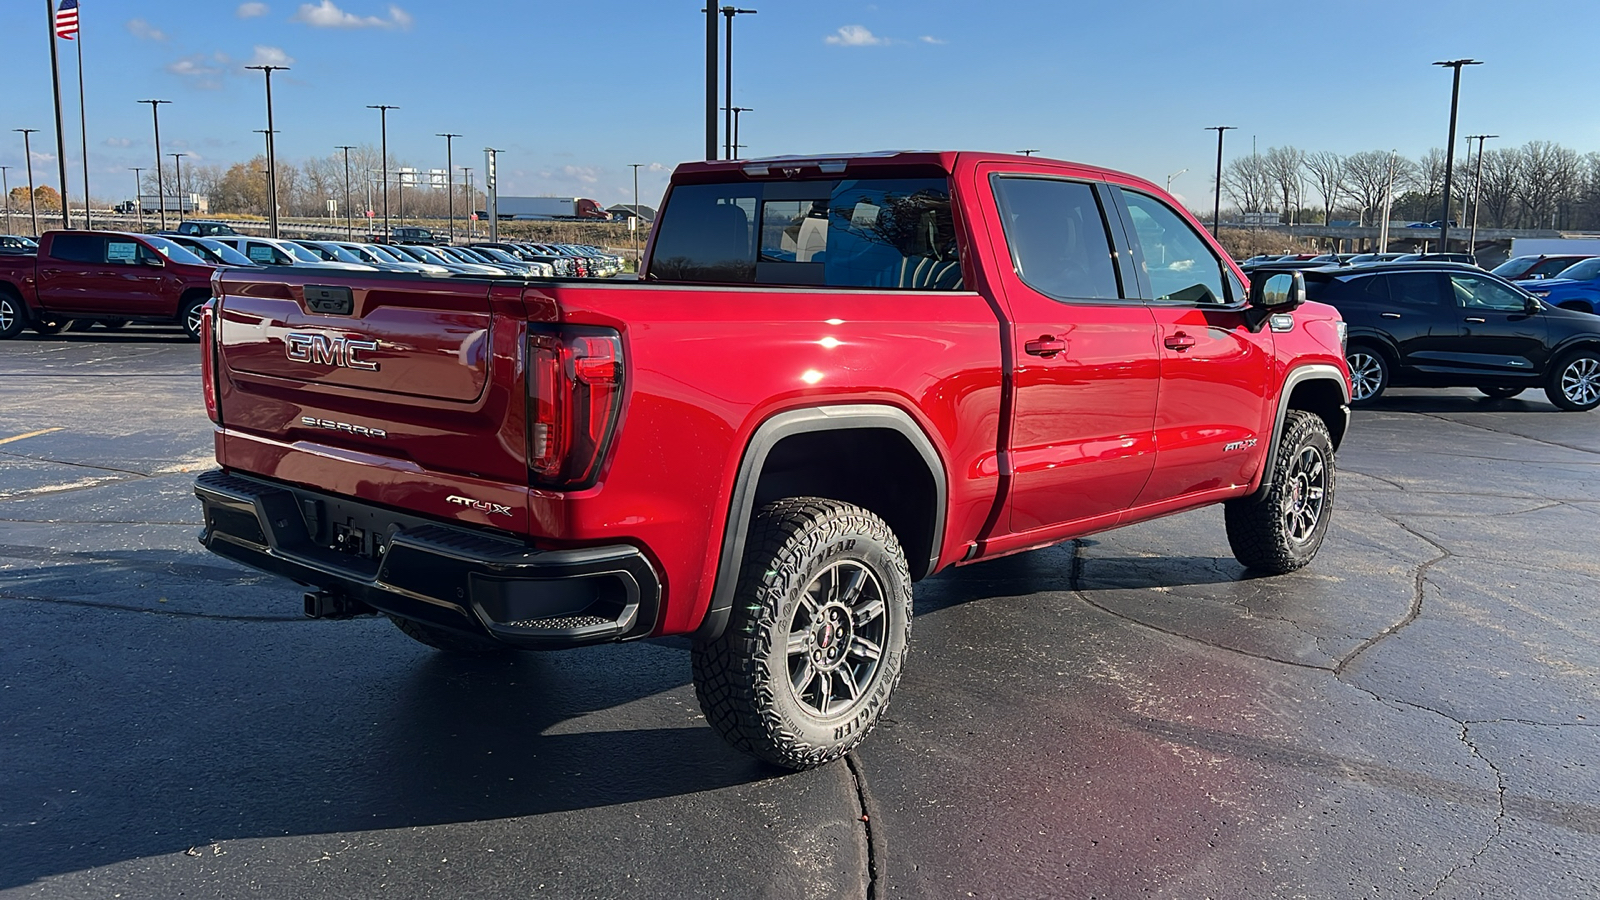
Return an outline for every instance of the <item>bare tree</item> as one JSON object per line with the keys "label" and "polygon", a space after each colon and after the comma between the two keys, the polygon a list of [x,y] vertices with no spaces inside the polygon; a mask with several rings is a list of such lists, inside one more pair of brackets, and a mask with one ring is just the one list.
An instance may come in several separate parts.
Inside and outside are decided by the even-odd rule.
{"label": "bare tree", "polygon": [[1266,200],[1273,194],[1273,185],[1262,157],[1254,154],[1235,158],[1226,165],[1222,177],[1222,188],[1232,202],[1243,212],[1258,212],[1264,209]]}
{"label": "bare tree", "polygon": [[[1346,157],[1346,193],[1357,206],[1359,224],[1366,225],[1369,213],[1378,213],[1391,183],[1391,151],[1363,151]],[[1397,188],[1409,182],[1413,175],[1413,165],[1403,158],[1393,157],[1394,170],[1392,174],[1393,183]]]}
{"label": "bare tree", "polygon": [[1531,227],[1553,227],[1561,205],[1575,194],[1581,173],[1580,161],[1577,152],[1546,141],[1532,141],[1517,150],[1519,158],[1517,185],[1517,194]]}
{"label": "bare tree", "polygon": [[1517,216],[1516,205],[1520,152],[1509,148],[1499,148],[1486,151],[1483,156],[1478,198],[1487,219],[1480,215],[1480,224],[1498,228],[1513,227]]}
{"label": "bare tree", "polygon": [[1323,201],[1325,226],[1331,222],[1334,208],[1341,196],[1346,193],[1348,176],[1346,166],[1345,157],[1332,151],[1316,151],[1305,155],[1302,162]]}
{"label": "bare tree", "polygon": [[1289,224],[1294,224],[1296,213],[1302,204],[1303,187],[1301,170],[1306,156],[1305,152],[1291,146],[1271,147],[1261,159],[1264,176],[1272,183],[1276,196],[1282,199],[1282,209],[1287,215]]}

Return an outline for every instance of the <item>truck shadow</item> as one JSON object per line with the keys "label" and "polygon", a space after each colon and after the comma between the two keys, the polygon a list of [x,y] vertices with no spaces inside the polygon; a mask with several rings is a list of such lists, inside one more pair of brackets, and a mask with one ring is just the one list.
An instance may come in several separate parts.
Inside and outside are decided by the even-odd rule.
{"label": "truck shadow", "polygon": [[1502,412],[1555,414],[1560,413],[1546,398],[1542,388],[1529,388],[1518,396],[1508,399],[1496,399],[1476,394],[1448,394],[1416,392],[1387,393],[1371,403],[1358,408],[1358,412],[1367,411],[1434,413]]}
{"label": "truck shadow", "polygon": [[13,340],[22,342],[115,345],[165,344],[185,344],[192,343],[184,333],[175,327],[152,326],[146,327],[130,326],[119,331],[109,331],[98,328],[88,331],[65,331],[51,335],[42,335],[30,330],[18,334]]}

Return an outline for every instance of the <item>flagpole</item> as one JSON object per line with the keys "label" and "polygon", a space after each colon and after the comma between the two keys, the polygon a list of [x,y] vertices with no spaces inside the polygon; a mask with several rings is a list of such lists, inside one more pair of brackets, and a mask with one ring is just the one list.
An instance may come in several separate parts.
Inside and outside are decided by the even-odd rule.
{"label": "flagpole", "polygon": [[77,55],[80,108],[80,129],[82,145],[84,190],[85,194],[85,229],[92,230],[92,219],[89,180],[89,165],[87,150],[86,110],[84,100],[85,93],[83,71],[81,36],[82,32],[80,7],[80,19],[77,33],[74,37]]}
{"label": "flagpole", "polygon": [[56,136],[62,212],[62,226],[64,230],[71,230],[67,183],[62,111],[57,44],[55,25],[55,9],[54,0],[45,0],[47,13],[47,34],[49,38],[53,88],[54,93]]}

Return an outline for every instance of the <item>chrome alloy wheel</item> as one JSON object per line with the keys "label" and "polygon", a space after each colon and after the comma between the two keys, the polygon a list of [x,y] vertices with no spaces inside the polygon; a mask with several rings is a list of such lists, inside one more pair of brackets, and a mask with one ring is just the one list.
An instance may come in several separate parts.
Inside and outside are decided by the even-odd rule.
{"label": "chrome alloy wheel", "polygon": [[1379,393],[1383,386],[1383,363],[1375,354],[1364,350],[1357,350],[1347,355],[1347,363],[1351,373],[1352,402],[1360,402],[1369,399]]}
{"label": "chrome alloy wheel", "polygon": [[192,335],[198,335],[202,324],[204,308],[202,304],[196,304],[186,312],[185,323],[185,329]]}
{"label": "chrome alloy wheel", "polygon": [[887,624],[884,590],[876,577],[863,563],[843,559],[820,572],[802,594],[788,628],[787,651],[790,690],[797,703],[819,716],[834,717],[850,712],[865,695],[879,672]]}
{"label": "chrome alloy wheel", "polygon": [[14,327],[19,314],[10,298],[0,298],[0,332],[6,332]]}
{"label": "chrome alloy wheel", "polygon": [[1563,395],[1573,403],[1585,407],[1594,405],[1600,397],[1600,362],[1590,356],[1578,356],[1561,372],[1560,387]]}
{"label": "chrome alloy wheel", "polygon": [[1313,536],[1326,508],[1327,468],[1322,454],[1316,447],[1301,447],[1291,463],[1288,472],[1288,488],[1284,494],[1282,513],[1285,533],[1294,543],[1303,543]]}

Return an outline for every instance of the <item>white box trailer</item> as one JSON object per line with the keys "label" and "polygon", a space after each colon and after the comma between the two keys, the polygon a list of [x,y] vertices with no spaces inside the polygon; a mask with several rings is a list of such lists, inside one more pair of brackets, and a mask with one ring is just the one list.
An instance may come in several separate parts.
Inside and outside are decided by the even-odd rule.
{"label": "white box trailer", "polygon": [[1579,255],[1600,256],[1600,235],[1592,238],[1514,238],[1511,242],[1510,257],[1544,255],[1563,255],[1570,254]]}

